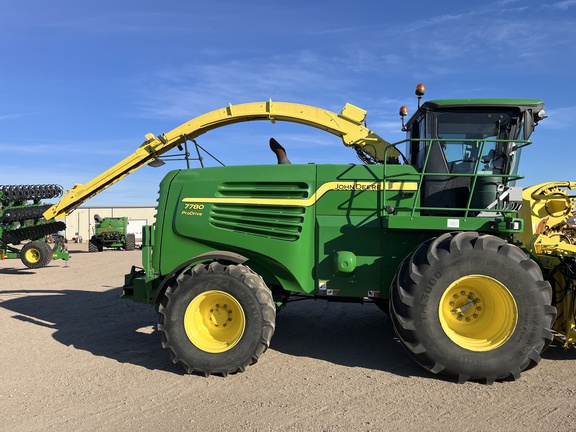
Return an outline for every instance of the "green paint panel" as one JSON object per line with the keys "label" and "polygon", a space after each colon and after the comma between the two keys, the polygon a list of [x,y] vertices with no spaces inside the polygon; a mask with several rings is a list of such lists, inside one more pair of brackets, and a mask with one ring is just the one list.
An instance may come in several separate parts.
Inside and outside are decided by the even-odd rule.
{"label": "green paint panel", "polygon": [[[312,165],[273,165],[267,166],[205,168],[179,171],[168,175],[161,185],[161,195],[167,195],[164,201],[159,203],[157,226],[163,227],[155,232],[155,244],[160,246],[160,251],[154,251],[155,259],[153,265],[164,275],[182,263],[202,253],[217,250],[235,252],[248,258],[254,263],[253,267],[282,269],[268,273],[285,281],[289,288],[299,291],[311,291],[313,287],[312,270],[314,263],[314,216],[313,197],[316,185],[316,167]],[[269,283],[278,283],[270,279]]]}

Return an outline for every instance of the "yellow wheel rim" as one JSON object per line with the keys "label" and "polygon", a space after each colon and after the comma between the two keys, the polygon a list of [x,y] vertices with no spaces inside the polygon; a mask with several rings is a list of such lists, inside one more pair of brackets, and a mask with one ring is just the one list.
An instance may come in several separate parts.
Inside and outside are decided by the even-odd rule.
{"label": "yellow wheel rim", "polygon": [[26,260],[30,263],[38,263],[41,257],[41,254],[39,250],[34,248],[30,248],[25,252],[25,256]]}
{"label": "yellow wheel rim", "polygon": [[243,309],[237,300],[229,294],[221,291],[211,290],[202,293],[193,299],[187,307],[184,317],[184,327],[189,340],[198,348],[209,353],[222,353],[234,347],[240,340],[245,332],[246,321]]}
{"label": "yellow wheel rim", "polygon": [[447,288],[440,301],[439,310],[439,317],[442,328],[448,337],[459,346],[471,351],[481,352],[493,350],[505,343],[512,335],[517,325],[518,315],[517,305],[512,295],[506,287],[498,281],[490,277],[482,275],[470,275],[458,279]]}

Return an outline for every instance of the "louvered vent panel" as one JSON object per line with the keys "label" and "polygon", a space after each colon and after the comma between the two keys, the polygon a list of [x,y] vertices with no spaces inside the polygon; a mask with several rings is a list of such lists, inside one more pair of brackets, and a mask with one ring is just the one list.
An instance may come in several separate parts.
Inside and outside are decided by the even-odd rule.
{"label": "louvered vent panel", "polygon": [[210,217],[213,226],[223,229],[287,241],[295,241],[299,239],[302,229],[306,208],[302,206],[270,205],[249,205],[234,203],[234,198],[240,199],[244,198],[257,199],[276,199],[284,201],[307,199],[310,193],[307,183],[251,182],[249,183],[224,183],[219,188],[219,196],[232,199],[230,204],[216,204],[212,206]]}

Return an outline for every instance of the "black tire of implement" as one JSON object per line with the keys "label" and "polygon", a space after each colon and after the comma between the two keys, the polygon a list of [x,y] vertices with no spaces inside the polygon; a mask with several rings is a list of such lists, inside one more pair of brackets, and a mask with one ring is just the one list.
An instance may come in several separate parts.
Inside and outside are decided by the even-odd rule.
{"label": "black tire of implement", "polygon": [[89,241],[88,247],[88,251],[91,252],[99,252],[103,250],[100,240],[91,238]]}
{"label": "black tire of implement", "polygon": [[[444,375],[461,383],[471,380],[490,384],[497,380],[514,380],[520,377],[521,372],[534,366],[541,360],[540,354],[552,341],[551,327],[555,319],[556,309],[551,305],[552,295],[550,284],[544,280],[537,264],[526,256],[522,250],[495,236],[479,234],[475,232],[448,233],[423,243],[401,263],[392,283],[390,313],[396,333],[408,354],[427,370]],[[507,341],[493,350],[484,352],[473,352],[457,345],[444,333],[439,320],[440,299],[447,288],[459,278],[472,274],[488,276],[497,280],[507,287],[517,305],[518,321],[513,333]]]}
{"label": "black tire of implement", "polygon": [[47,199],[56,198],[62,195],[63,191],[62,187],[60,185],[52,184],[48,184],[44,185],[0,185],[0,199],[5,201],[10,200],[17,201],[41,199]]}
{"label": "black tire of implement", "polygon": [[[39,241],[31,241],[22,247],[20,251],[20,257],[23,264],[27,267],[32,269],[36,269],[45,267],[52,259],[52,251],[46,243]],[[29,261],[26,256],[27,252],[33,250],[31,251],[36,251],[39,255],[38,261]]]}
{"label": "black tire of implement", "polygon": [[127,251],[131,251],[135,250],[136,241],[135,240],[135,235],[133,234],[127,234],[125,238],[125,250]]}
{"label": "black tire of implement", "polygon": [[36,240],[51,234],[65,229],[66,227],[65,222],[53,222],[12,230],[3,230],[1,240],[6,243],[17,244],[24,240]]}
{"label": "black tire of implement", "polygon": [[[172,361],[176,364],[181,364],[188,373],[199,373],[205,376],[215,374],[226,376],[230,373],[242,372],[250,365],[254,364],[267,349],[275,329],[276,312],[272,294],[260,276],[244,265],[224,264],[217,262],[206,264],[199,264],[183,272],[167,290],[159,306],[159,321],[158,328],[162,335],[162,345],[169,351]],[[240,304],[244,312],[246,325],[243,336],[233,348],[222,353],[208,353],[196,347],[187,336],[183,323],[186,310],[191,301],[200,294],[211,290],[219,290],[233,296]]]}
{"label": "black tire of implement", "polygon": [[45,266],[46,266],[52,261],[53,257],[53,251],[49,244],[45,242],[41,241],[40,243],[45,250],[46,254],[46,261]]}
{"label": "black tire of implement", "polygon": [[4,211],[4,212],[0,217],[0,223],[10,223],[15,221],[19,221],[31,219],[36,219],[40,218],[47,209],[51,207],[51,205],[42,205],[40,206],[31,206],[19,208],[10,208]]}

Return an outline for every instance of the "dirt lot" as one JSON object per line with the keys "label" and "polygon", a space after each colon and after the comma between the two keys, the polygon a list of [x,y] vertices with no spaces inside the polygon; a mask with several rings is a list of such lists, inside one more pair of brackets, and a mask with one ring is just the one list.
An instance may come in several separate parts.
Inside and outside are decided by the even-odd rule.
{"label": "dirt lot", "polygon": [[431,375],[412,362],[395,340],[390,320],[372,304],[352,305],[313,301],[293,302],[279,314],[271,348],[248,371],[225,378],[184,375],[162,348],[155,327],[157,317],[153,307],[119,299],[124,273],[140,261],[140,252],[106,251],[92,255],[83,244],[70,245],[72,256],[67,267],[63,261],[54,261],[45,269],[29,270],[18,260],[0,261],[0,365],[0,430],[13,431],[143,430],[200,431],[308,431],[519,430],[571,430],[575,420],[576,354],[554,346],[544,353],[544,361],[536,368],[524,373],[520,380],[488,386],[474,383],[454,384]]}

